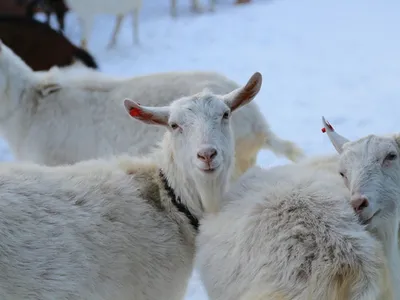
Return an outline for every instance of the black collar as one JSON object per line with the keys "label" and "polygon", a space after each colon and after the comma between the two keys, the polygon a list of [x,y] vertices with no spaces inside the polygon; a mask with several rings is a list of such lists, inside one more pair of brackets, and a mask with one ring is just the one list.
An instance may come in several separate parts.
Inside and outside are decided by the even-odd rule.
{"label": "black collar", "polygon": [[161,179],[165,189],[167,192],[172,202],[179,211],[186,215],[194,229],[198,232],[199,225],[199,221],[189,210],[187,206],[182,203],[180,197],[177,197],[174,191],[169,184],[162,170],[160,168],[159,173],[159,175]]}

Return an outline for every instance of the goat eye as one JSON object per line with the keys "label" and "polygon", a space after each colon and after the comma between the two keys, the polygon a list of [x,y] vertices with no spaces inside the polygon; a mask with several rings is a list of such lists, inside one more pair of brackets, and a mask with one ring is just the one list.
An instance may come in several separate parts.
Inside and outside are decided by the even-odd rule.
{"label": "goat eye", "polygon": [[230,115],[229,112],[225,112],[223,115],[223,119],[228,119]]}
{"label": "goat eye", "polygon": [[397,157],[398,156],[394,153],[389,153],[385,158],[386,161],[392,161],[396,159]]}
{"label": "goat eye", "polygon": [[345,178],[345,176],[343,172],[341,172],[339,173],[342,178]]}
{"label": "goat eye", "polygon": [[171,123],[170,126],[173,130],[177,129],[179,126],[175,123]]}

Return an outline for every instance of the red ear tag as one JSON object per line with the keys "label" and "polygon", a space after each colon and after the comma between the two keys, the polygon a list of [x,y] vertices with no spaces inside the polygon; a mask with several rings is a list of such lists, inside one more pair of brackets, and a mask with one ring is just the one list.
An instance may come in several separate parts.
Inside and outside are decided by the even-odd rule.
{"label": "red ear tag", "polygon": [[140,109],[136,108],[132,108],[129,112],[129,114],[133,117],[141,116],[142,115],[142,111]]}
{"label": "red ear tag", "polygon": [[[334,131],[333,127],[327,122],[327,124],[328,128],[332,131]],[[324,133],[326,132],[326,131],[325,127],[324,127],[320,130]]]}

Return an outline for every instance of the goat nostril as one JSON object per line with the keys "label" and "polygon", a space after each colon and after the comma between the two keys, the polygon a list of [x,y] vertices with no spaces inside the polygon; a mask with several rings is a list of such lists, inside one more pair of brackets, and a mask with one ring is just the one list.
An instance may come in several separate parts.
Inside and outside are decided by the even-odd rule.
{"label": "goat nostril", "polygon": [[217,154],[217,150],[215,149],[213,149],[209,152],[211,152],[210,157],[210,159],[213,159]]}
{"label": "goat nostril", "polygon": [[206,159],[203,154],[199,153],[197,155],[198,159],[202,160],[202,161],[206,160]]}
{"label": "goat nostril", "polygon": [[369,203],[367,199],[368,198],[362,197],[359,198],[352,201],[352,205],[355,211],[355,212],[359,213],[364,209],[369,206]]}
{"label": "goat nostril", "polygon": [[360,206],[360,209],[363,209],[369,206],[369,202],[368,201],[365,197]]}

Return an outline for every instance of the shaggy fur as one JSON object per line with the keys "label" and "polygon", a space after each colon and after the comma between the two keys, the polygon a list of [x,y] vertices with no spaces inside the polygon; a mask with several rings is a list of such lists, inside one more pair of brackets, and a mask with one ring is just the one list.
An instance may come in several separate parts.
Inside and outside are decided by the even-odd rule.
{"label": "shaggy fur", "polygon": [[[0,294],[2,299],[49,300],[59,299],[117,300],[138,300],[183,299],[192,268],[195,245],[196,228],[190,223],[189,213],[199,220],[204,214],[218,212],[220,199],[228,184],[234,155],[234,142],[230,122],[230,114],[240,107],[252,101],[261,88],[261,74],[255,73],[246,86],[223,96],[200,94],[174,101],[169,107],[146,107],[127,99],[123,103],[131,116],[143,122],[169,128],[159,148],[147,158],[136,158],[122,156],[108,160],[89,160],[69,166],[48,167],[27,163],[0,163],[0,231],[2,235],[0,242]],[[207,161],[198,155],[205,149],[215,149],[215,155]],[[166,179],[166,184],[161,180],[160,171]],[[188,213],[182,213],[182,205]],[[177,197],[170,195],[172,189]]]}
{"label": "shaggy fur", "polygon": [[[278,167],[268,170],[263,170],[256,167],[244,174],[225,197],[225,203],[218,215],[209,215],[202,222],[198,238],[197,265],[203,282],[211,300],[230,300],[234,299],[251,300],[313,300],[317,299],[332,300],[375,300],[386,291],[387,280],[385,261],[380,242],[365,230],[353,212],[349,204],[349,193],[339,177],[318,168],[306,168],[301,164]],[[395,299],[390,297],[383,299]]]}
{"label": "shaggy fur", "polygon": [[[0,133],[7,140],[16,159],[32,161],[40,164],[55,165],[73,163],[83,160],[123,153],[134,155],[148,153],[155,144],[160,141],[165,131],[165,127],[150,127],[130,118],[126,115],[120,102],[125,96],[146,105],[167,105],[175,99],[200,92],[207,88],[215,94],[224,94],[232,91],[239,86],[225,77],[216,73],[208,72],[176,72],[155,74],[127,79],[110,77],[98,72],[86,70],[81,73],[71,69],[65,71],[55,68],[48,72],[34,72],[6,47],[2,44],[0,52],[0,91],[2,101],[0,113]],[[280,139],[270,129],[256,104],[252,102],[242,108],[232,116],[232,126],[235,137],[236,163],[235,175],[239,175],[254,164],[259,150],[263,148],[270,149],[277,154],[282,154],[294,161],[302,157],[302,151],[292,142]]]}

